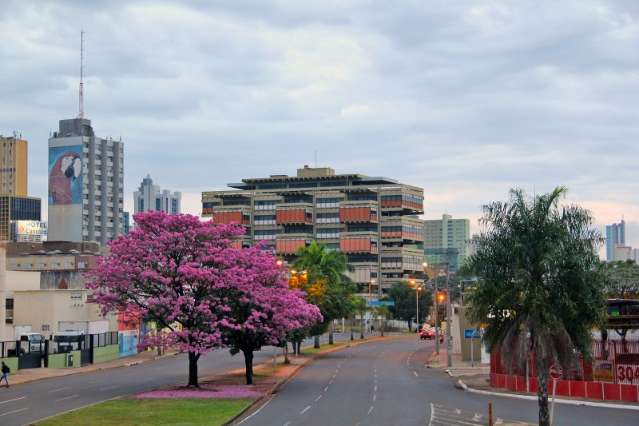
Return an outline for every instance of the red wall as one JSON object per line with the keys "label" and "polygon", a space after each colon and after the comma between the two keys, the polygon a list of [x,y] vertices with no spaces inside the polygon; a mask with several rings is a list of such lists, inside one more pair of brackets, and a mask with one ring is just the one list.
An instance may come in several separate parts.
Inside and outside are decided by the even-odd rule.
{"label": "red wall", "polygon": [[299,209],[281,210],[281,209],[276,211],[276,224],[297,223],[306,223],[306,213],[305,209]]}

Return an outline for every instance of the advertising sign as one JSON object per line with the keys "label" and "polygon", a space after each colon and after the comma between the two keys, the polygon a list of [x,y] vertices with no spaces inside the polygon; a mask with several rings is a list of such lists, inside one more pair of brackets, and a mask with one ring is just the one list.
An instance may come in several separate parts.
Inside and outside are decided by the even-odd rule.
{"label": "advertising sign", "polygon": [[477,339],[481,338],[481,335],[479,330],[475,329],[464,329],[464,338],[467,339]]}
{"label": "advertising sign", "polygon": [[615,359],[616,363],[615,370],[617,377],[617,383],[626,384],[639,384],[639,354],[635,353],[629,353],[627,354],[617,354]]}
{"label": "advertising sign", "polygon": [[82,201],[82,145],[71,146],[49,147],[49,195],[48,199],[49,205],[57,205],[80,204]]}
{"label": "advertising sign", "polygon": [[594,360],[593,365],[593,377],[594,381],[607,382],[614,382],[615,371],[613,362],[608,360]]}

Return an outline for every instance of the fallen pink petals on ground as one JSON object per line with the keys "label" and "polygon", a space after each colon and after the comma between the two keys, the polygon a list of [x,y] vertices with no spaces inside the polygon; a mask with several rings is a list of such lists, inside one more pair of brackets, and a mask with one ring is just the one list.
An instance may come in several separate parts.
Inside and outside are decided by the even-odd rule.
{"label": "fallen pink petals on ground", "polygon": [[262,396],[261,392],[254,390],[253,386],[227,385],[222,385],[218,386],[204,386],[199,389],[185,388],[168,389],[164,390],[158,390],[136,394],[134,398],[141,399],[178,399],[191,398],[214,399],[229,399],[256,398]]}

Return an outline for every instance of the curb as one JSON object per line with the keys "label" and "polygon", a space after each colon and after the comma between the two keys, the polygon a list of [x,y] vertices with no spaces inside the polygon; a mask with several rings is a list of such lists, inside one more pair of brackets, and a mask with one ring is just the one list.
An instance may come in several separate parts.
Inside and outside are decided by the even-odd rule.
{"label": "curb", "polygon": [[[639,405],[614,404],[601,402],[555,398],[555,402],[562,404],[580,406],[585,406],[601,408],[623,409],[626,410],[639,411]],[[531,395],[516,394],[503,392],[480,390],[467,386],[460,378],[455,385],[455,387],[463,390],[469,392],[482,395],[495,396],[517,399],[537,401],[537,396]],[[552,399],[549,396],[549,401]]]}
{"label": "curb", "polygon": [[[364,340],[348,342],[346,345],[332,348],[322,353],[313,354],[310,358],[306,359],[304,363],[297,365],[295,369],[285,378],[271,387],[263,396],[254,401],[232,418],[225,422],[222,426],[230,426],[234,424],[239,425],[254,415],[272,399],[274,394],[276,393],[293,379],[298,373],[304,367],[325,355],[362,344],[395,338],[395,336],[376,336],[368,340]],[[252,413],[243,419],[238,423],[234,423],[247,413],[256,408],[258,408]],[[263,365],[271,362],[270,362],[259,364]]]}

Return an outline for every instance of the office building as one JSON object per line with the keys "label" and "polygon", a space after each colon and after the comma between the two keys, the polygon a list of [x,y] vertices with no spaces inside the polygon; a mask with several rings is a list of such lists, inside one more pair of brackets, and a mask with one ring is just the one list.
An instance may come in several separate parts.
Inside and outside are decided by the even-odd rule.
{"label": "office building", "polygon": [[41,221],[41,199],[32,197],[21,197],[4,195],[0,197],[0,241],[16,241],[15,232],[12,233],[13,224],[17,221]]}
{"label": "office building", "polygon": [[15,135],[12,137],[4,137],[0,134],[0,195],[8,195],[22,197],[26,197],[28,192],[28,142]]}
{"label": "office building", "polygon": [[103,246],[122,232],[123,210],[123,143],[109,138],[105,139],[95,136],[90,120],[83,118],[60,120],[59,129],[49,140],[49,168],[48,229],[50,241],[70,241],[74,242],[93,241],[98,242]]}
{"label": "office building", "polygon": [[124,213],[123,211],[123,234],[128,235],[130,231],[130,216],[129,212],[125,211]]}
{"label": "office building", "polygon": [[168,190],[162,190],[159,186],[154,184],[150,176],[148,174],[142,181],[138,190],[134,192],[133,196],[134,200],[134,213],[150,211],[162,211],[168,214],[179,214],[181,211],[181,192],[172,192]]}
{"label": "office building", "polygon": [[607,260],[611,261],[615,260],[615,248],[617,245],[624,246],[625,244],[625,221],[623,220],[619,223],[615,223],[606,226],[606,252]]}
{"label": "office building", "polygon": [[467,219],[453,219],[451,215],[443,214],[441,220],[428,220],[424,221],[424,246],[426,262],[433,265],[444,265],[448,263],[450,272],[456,272],[468,255],[470,251],[470,221]]}
{"label": "office building", "polygon": [[629,246],[619,245],[615,245],[613,253],[613,261],[621,261],[634,260],[633,248]]}
{"label": "office building", "polygon": [[420,280],[423,275],[423,222],[415,216],[423,212],[423,189],[400,183],[393,179],[355,174],[336,174],[332,168],[313,168],[305,166],[294,176],[278,175],[262,178],[243,179],[241,183],[228,184],[234,190],[202,192],[202,215],[220,223],[238,223],[247,227],[243,243],[246,247],[260,241],[282,259],[293,261],[297,250],[315,240],[332,250],[338,250],[345,254],[352,269],[349,274],[362,292],[368,292],[370,284],[371,292],[385,293],[394,283],[414,277]]}

